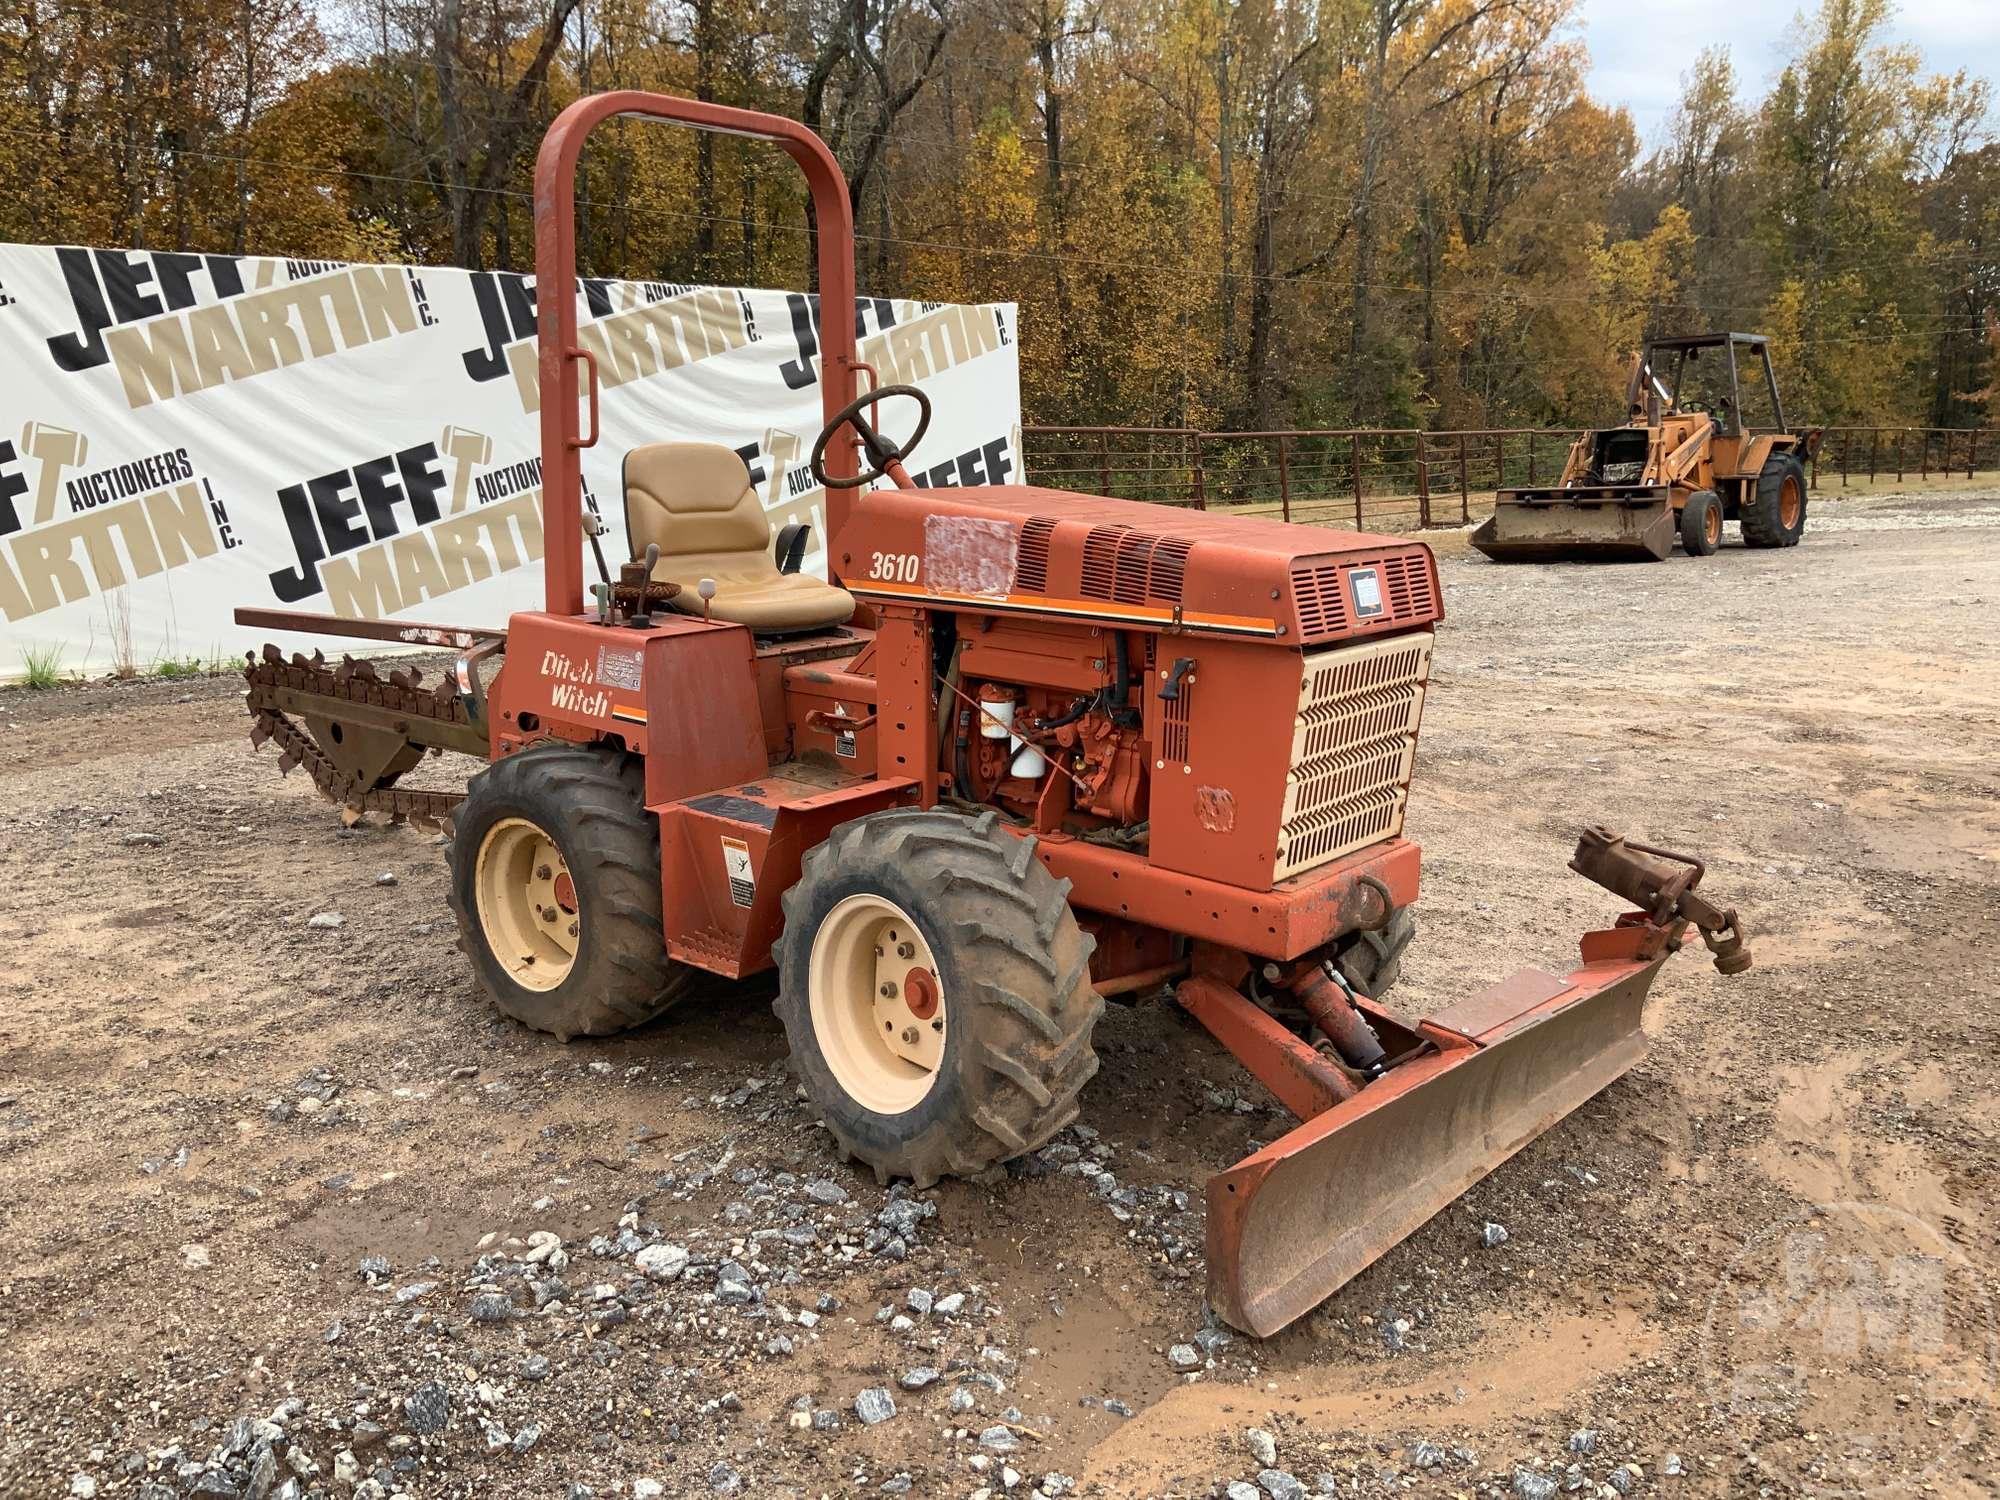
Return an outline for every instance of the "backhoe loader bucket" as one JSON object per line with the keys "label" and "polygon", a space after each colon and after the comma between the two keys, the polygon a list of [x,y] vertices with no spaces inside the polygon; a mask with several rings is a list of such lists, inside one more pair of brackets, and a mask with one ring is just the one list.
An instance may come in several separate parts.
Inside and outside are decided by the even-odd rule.
{"label": "backhoe loader bucket", "polygon": [[[1207,1185],[1208,1300],[1220,1318],[1249,1333],[1267,1336],[1305,1314],[1501,1163],[1631,1068],[1644,1055],[1643,1004],[1659,968],[1692,921],[1700,927],[1722,973],[1738,973],[1750,963],[1734,918],[1692,895],[1700,864],[1593,829],[1580,844],[1571,868],[1648,907],[1582,939],[1580,964],[1564,977],[1527,969],[1406,1029],[1367,1000],[1355,1002],[1392,1056],[1358,1085],[1337,1069],[1322,1107],[1293,1131],[1217,1175]],[[1264,1011],[1214,979],[1196,976],[1182,985],[1182,1002],[1299,1114],[1300,1080],[1316,1070],[1309,1050],[1288,1035],[1267,1055],[1243,1038],[1275,1025]]]}
{"label": "backhoe loader bucket", "polygon": [[1470,544],[1496,561],[1617,560],[1666,560],[1673,545],[1676,523],[1670,485],[1644,486],[1579,486],[1498,491],[1494,514],[1474,531]]}

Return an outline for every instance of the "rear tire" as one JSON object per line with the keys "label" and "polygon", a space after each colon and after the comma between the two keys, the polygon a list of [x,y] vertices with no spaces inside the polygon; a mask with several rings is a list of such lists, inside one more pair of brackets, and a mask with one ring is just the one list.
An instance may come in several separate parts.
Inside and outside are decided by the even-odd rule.
{"label": "rear tire", "polygon": [[668,958],[663,935],[660,855],[656,820],[644,807],[642,762],[608,750],[552,742],[509,755],[475,775],[455,816],[448,852],[450,904],[460,928],[460,943],[498,1009],[522,1023],[565,1040],[624,1031],[658,1017],[684,993],[697,972]]}
{"label": "rear tire", "polygon": [[1719,549],[1722,536],[1722,508],[1718,497],[1712,491],[1698,491],[1688,497],[1680,513],[1679,529],[1683,550],[1688,556],[1709,556]]}
{"label": "rear tire", "polygon": [[1805,530],[1807,503],[1806,469],[1794,453],[1784,452],[1771,455],[1753,486],[1747,485],[1741,512],[1741,523],[1745,546],[1759,548],[1796,546]]}
{"label": "rear tire", "polygon": [[[1041,1145],[1076,1115],[1078,1092],[1098,1068],[1090,1037],[1104,1006],[1088,977],[1094,941],[1081,931],[1067,903],[1069,882],[1053,878],[1034,856],[1034,840],[1001,831],[996,816],[898,809],[847,822],[805,857],[802,877],[784,897],[785,927],[779,946],[781,992],[773,1007],[788,1032],[793,1070],[842,1151],[870,1166],[881,1182],[900,1175],[927,1187],[946,1174],[971,1178]],[[894,1006],[922,989],[924,1006],[909,1000],[914,1022]]]}

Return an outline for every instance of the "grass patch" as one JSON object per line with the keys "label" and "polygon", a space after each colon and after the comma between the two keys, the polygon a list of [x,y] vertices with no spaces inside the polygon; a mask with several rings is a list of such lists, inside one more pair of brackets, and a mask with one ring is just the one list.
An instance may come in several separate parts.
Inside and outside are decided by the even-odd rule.
{"label": "grass patch", "polygon": [[205,676],[206,668],[202,658],[192,655],[180,657],[168,655],[156,659],[149,674],[154,677],[171,680]]}
{"label": "grass patch", "polygon": [[60,665],[64,652],[60,645],[45,647],[30,647],[23,650],[24,685],[31,690],[46,690],[58,686],[62,680]]}

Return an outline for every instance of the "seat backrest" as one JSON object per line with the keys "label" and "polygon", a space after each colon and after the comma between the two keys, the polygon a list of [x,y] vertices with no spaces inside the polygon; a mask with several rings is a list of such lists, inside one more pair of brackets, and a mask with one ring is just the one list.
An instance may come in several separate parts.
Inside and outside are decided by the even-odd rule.
{"label": "seat backrest", "polygon": [[722,444],[680,441],[644,445],[628,452],[623,473],[626,526],[635,560],[643,557],[649,542],[661,548],[663,574],[666,558],[694,556],[709,558],[739,554],[757,554],[776,572],[770,560],[771,530],[759,497],[751,485],[748,469],[740,455]]}

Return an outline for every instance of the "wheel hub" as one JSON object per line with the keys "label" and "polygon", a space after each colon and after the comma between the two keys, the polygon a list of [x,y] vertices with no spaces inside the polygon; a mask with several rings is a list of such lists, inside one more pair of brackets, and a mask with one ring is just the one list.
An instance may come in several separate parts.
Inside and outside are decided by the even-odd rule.
{"label": "wheel hub", "polygon": [[880,1114],[900,1114],[920,1103],[934,1085],[942,1064],[947,1028],[945,997],[930,947],[909,915],[886,897],[860,893],[837,902],[815,932],[809,970],[809,1003],[815,1038],[837,1082],[857,1103]]}
{"label": "wheel hub", "polygon": [[580,915],[574,883],[558,846],[547,833],[531,821],[519,817],[503,819],[486,832],[478,853],[474,880],[477,915],[491,951],[515,982],[528,989],[547,990],[562,984],[573,966],[580,936]]}

